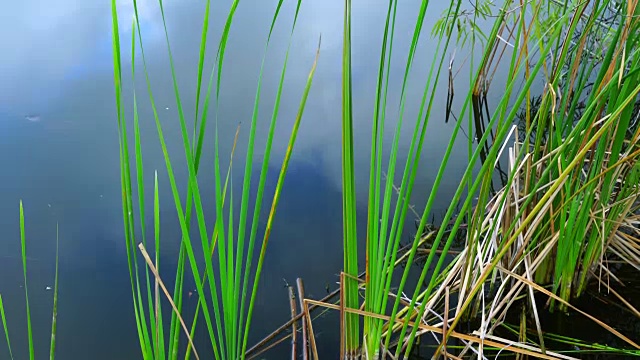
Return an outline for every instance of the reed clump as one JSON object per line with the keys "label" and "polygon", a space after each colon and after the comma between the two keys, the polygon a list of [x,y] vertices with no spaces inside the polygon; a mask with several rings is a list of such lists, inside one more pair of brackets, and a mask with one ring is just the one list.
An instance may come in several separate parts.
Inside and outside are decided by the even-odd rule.
{"label": "reed clump", "polygon": [[[340,311],[340,359],[408,358],[419,339],[432,334],[437,341],[436,356],[482,356],[491,349],[544,358],[569,358],[546,347],[537,311],[541,305],[535,294],[544,294],[553,309],[579,311],[635,349],[640,347],[613,327],[575,308],[570,301],[583,293],[589,280],[615,278],[607,265],[613,256],[640,269],[638,202],[640,138],[634,106],[640,93],[639,10],[638,1],[587,0],[583,1],[476,1],[469,9],[465,1],[450,1],[441,20],[430,24],[426,16],[433,4],[425,0],[415,9],[417,17],[401,80],[400,103],[395,113],[386,106],[394,41],[398,0],[388,0],[381,48],[371,129],[366,233],[357,233],[351,48],[352,0],[345,0],[342,63],[342,195],[344,264],[336,303],[300,297],[300,314],[291,300],[292,315],[305,331],[303,353],[318,359],[310,307]],[[215,359],[245,359],[257,287],[284,178],[315,71],[314,61],[301,98],[261,243],[257,227],[288,56],[283,64],[252,215],[248,203],[252,192],[251,177],[262,76],[261,69],[250,126],[238,217],[234,211],[234,193],[228,172],[221,171],[217,126],[214,141],[216,219],[209,225],[203,214],[198,174],[210,104],[217,109],[226,44],[239,0],[232,1],[203,102],[201,98],[209,18],[210,0],[205,3],[193,131],[188,130],[173,64],[171,70],[188,175],[186,199],[181,199],[149,79],[137,11],[133,25],[131,71],[135,80],[136,49],[141,49],[144,76],[182,234],[174,292],[164,286],[159,273],[158,254],[160,250],[158,184],[156,175],[152,205],[154,244],[146,240],[144,176],[136,95],[132,115],[125,115],[118,18],[116,0],[112,0],[113,20],[114,77],[120,145],[124,221],[134,310],[142,354],[145,359],[177,359],[181,333],[188,334],[186,358],[199,356],[195,348],[211,348]],[[408,246],[401,248],[408,212],[430,124],[444,117],[453,131],[419,219],[417,233]],[[447,226],[426,228],[458,135],[467,134],[467,166],[441,223]],[[416,104],[407,103],[407,83],[414,73],[416,53],[428,25],[437,41],[423,86],[422,99]],[[517,299],[525,299],[535,320],[535,346],[523,327],[515,339],[494,336]],[[193,276],[200,297],[195,318],[184,320],[181,313],[184,276]],[[470,50],[464,65],[470,68],[467,90],[454,92],[456,42]],[[446,114],[433,114],[437,88],[448,86]],[[196,345],[192,341],[201,310],[209,341]],[[408,282],[410,267],[400,268],[399,264],[423,260],[415,287]],[[407,153],[399,155],[400,133],[408,125],[412,135]],[[471,318],[480,320],[475,331],[459,332],[460,321]],[[418,117],[407,120],[404,109],[412,105],[419,107]],[[533,84],[543,84],[539,102],[532,101]],[[358,262],[359,242],[365,241],[366,263]],[[161,307],[171,305],[172,317],[163,321]],[[282,4],[279,0],[269,31],[269,40]],[[505,83],[494,84],[496,72],[506,73]],[[128,132],[127,119],[133,119],[133,147]],[[292,34],[302,2],[298,1],[291,29]],[[383,134],[391,126],[393,137],[389,144]],[[144,255],[144,270],[138,263],[138,247]],[[458,339],[462,347],[448,347],[449,339]],[[197,234],[189,228],[193,214],[197,223]],[[453,98],[462,96],[463,106],[455,108]],[[253,258],[255,244],[260,248],[258,260]],[[497,103],[489,103],[493,93],[499,94]],[[196,260],[196,252],[204,257],[203,263]],[[518,129],[518,114],[525,114]],[[173,60],[167,36],[167,51]],[[402,278],[394,283],[394,273]]]}

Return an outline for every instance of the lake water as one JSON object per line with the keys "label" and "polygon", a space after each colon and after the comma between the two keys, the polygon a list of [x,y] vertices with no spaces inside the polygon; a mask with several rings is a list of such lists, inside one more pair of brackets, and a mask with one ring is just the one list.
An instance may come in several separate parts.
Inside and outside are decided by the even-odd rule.
{"label": "lake water", "polygon": [[[57,5],[41,0],[6,3],[0,18],[0,167],[0,229],[4,230],[0,243],[0,290],[5,302],[15,358],[25,358],[27,353],[19,230],[19,199],[25,206],[29,291],[37,359],[48,353],[52,297],[46,286],[53,286],[56,222],[60,227],[60,270],[57,357],[61,359],[134,359],[140,357],[132,306],[123,232],[115,103],[112,72],[110,11],[108,2],[62,0]],[[342,265],[342,227],[340,173],[340,90],[343,4],[341,0],[303,1],[295,34],[272,159],[274,169],[279,167],[320,33],[323,37],[320,59],[278,211],[262,277],[260,293],[254,317],[253,343],[289,318],[288,298],[283,279],[294,284],[296,277],[304,278],[308,296],[317,299],[326,294],[326,283],[333,289]],[[226,56],[219,113],[222,150],[228,152],[238,122],[243,122],[234,171],[236,192],[240,187],[244,154],[257,78],[267,32],[276,1],[244,1],[240,4]],[[387,3],[377,0],[353,4],[353,72],[357,183],[361,216],[365,215],[368,172],[368,147],[380,45]],[[184,185],[184,160],[158,3],[140,0],[144,42],[154,93],[169,142],[169,149]],[[167,24],[187,117],[192,120],[203,1],[166,1]],[[157,168],[161,185],[163,261],[167,268],[175,264],[180,235],[142,76],[142,68],[138,66],[137,86],[141,120],[146,179],[150,181]],[[420,210],[427,197],[454,124],[444,122],[446,82],[441,80],[412,201]],[[443,10],[443,4],[432,4],[409,83],[406,114],[400,153],[406,152],[435,45],[429,30]],[[285,3],[267,58],[258,134],[266,132],[295,7],[294,1]],[[389,123],[395,125],[401,79],[420,1],[413,0],[400,3],[390,86]],[[466,138],[458,139],[433,215],[443,214],[466,166]],[[207,68],[207,77],[230,1],[213,1]],[[212,136],[207,137],[200,184],[207,209],[213,209]],[[131,4],[124,0],[119,3],[123,56],[129,59]],[[319,330],[318,345],[328,354],[335,354],[338,346],[337,328],[326,326]],[[124,60],[127,104],[131,110],[130,62]],[[0,359],[9,356],[4,342],[0,340]],[[264,139],[259,137],[256,156],[261,158]],[[328,314],[326,322],[337,326],[335,314]],[[460,75],[459,84],[468,83],[468,75]],[[393,131],[391,124],[387,129],[388,142]],[[274,351],[268,358],[281,357]],[[399,170],[405,165],[401,156]]]}

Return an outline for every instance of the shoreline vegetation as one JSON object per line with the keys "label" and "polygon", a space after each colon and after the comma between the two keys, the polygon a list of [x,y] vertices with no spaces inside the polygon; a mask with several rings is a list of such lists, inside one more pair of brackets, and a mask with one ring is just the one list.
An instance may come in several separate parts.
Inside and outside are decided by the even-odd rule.
{"label": "shoreline vegetation", "polygon": [[[195,102],[195,119],[187,119],[176,72],[162,4],[159,0],[169,58],[180,133],[188,174],[186,183],[178,184],[165,141],[171,134],[164,133],[151,84],[136,0],[131,40],[121,39],[116,0],[111,1],[114,85],[119,135],[123,218],[133,309],[142,359],[204,358],[201,353],[212,353],[215,360],[257,358],[276,345],[289,340],[292,359],[408,359],[423,356],[448,359],[509,357],[513,358],[570,359],[601,356],[640,357],[640,338],[576,305],[588,295],[640,322],[639,301],[624,297],[638,282],[640,251],[640,3],[636,0],[451,1],[437,22],[427,20],[432,1],[417,2],[416,21],[408,52],[400,55],[405,69],[401,79],[390,79],[391,55],[397,53],[395,28],[398,0],[388,0],[381,48],[370,51],[379,55],[373,117],[366,122],[371,126],[366,227],[357,220],[354,148],[351,45],[352,0],[344,0],[342,67],[342,199],[344,264],[339,276],[339,288],[318,301],[305,296],[303,280],[287,287],[292,318],[256,344],[249,343],[256,297],[273,224],[292,152],[322,51],[320,39],[303,88],[297,89],[299,99],[284,159],[272,159],[271,154],[291,45],[287,46],[267,134],[257,133],[264,63],[260,70],[246,144],[237,144],[238,129],[231,154],[219,152],[217,112],[226,47],[240,0],[233,0],[215,54],[207,53],[211,0],[204,1]],[[410,204],[427,133],[444,114],[453,131],[426,202],[421,210]],[[158,261],[162,246],[159,191],[158,171],[166,171],[169,181],[174,206],[182,232],[177,268],[168,269]],[[456,140],[466,135],[467,166],[440,224],[433,224],[433,206]],[[605,344],[547,330],[544,319],[550,312],[582,317],[617,341]],[[145,178],[149,173],[142,159],[140,121],[154,121],[166,168],[155,171],[152,199],[145,198]],[[414,74],[416,52],[428,28],[437,45],[422,84],[422,99],[417,103],[407,103],[408,81]],[[205,220],[198,175],[206,140],[213,144],[214,178],[216,221]],[[319,310],[339,313],[340,354],[325,354],[316,346],[314,322]],[[242,184],[236,188],[230,179],[236,146],[246,146]],[[198,303],[193,317],[182,313],[186,280],[195,281]],[[274,193],[265,193],[268,165],[272,161],[282,161]],[[399,109],[387,107],[389,81],[402,81]],[[284,0],[273,0],[276,5],[264,49],[266,55],[275,24],[279,22]],[[437,90],[447,86],[446,114],[433,113]],[[148,96],[154,119],[139,118],[138,97]],[[124,92],[124,84],[144,77],[146,93]],[[401,244],[409,226],[410,210],[417,218],[417,230],[409,243]],[[412,135],[407,153],[400,153],[400,133],[408,127]],[[469,68],[468,87],[462,88],[454,81],[461,67]],[[290,43],[304,2],[298,0],[290,31]],[[21,203],[22,254],[27,295],[24,223]],[[266,141],[262,159],[253,155],[258,136]],[[130,60],[132,79],[123,79],[123,62]],[[0,296],[0,307],[7,344],[10,338]],[[409,105],[420,110],[414,119],[404,115]],[[121,47],[131,45],[131,59],[123,59]],[[507,74],[504,84],[493,81],[497,71]],[[206,126],[215,126],[215,138],[205,138]],[[54,357],[56,304],[50,356]],[[258,181],[251,184],[253,168],[260,168]],[[419,271],[416,284],[409,280],[411,269]],[[629,284],[621,269],[637,276]],[[230,156],[229,166],[223,169],[220,158]],[[205,69],[205,59],[214,59],[212,69]],[[31,333],[29,329],[30,359],[34,358]],[[133,99],[132,108],[125,108],[125,99]],[[383,133],[394,130],[389,143]],[[187,187],[186,199],[177,190]],[[266,220],[259,215],[268,207]],[[262,232],[258,221],[267,221]],[[454,107],[454,98],[464,102]]]}

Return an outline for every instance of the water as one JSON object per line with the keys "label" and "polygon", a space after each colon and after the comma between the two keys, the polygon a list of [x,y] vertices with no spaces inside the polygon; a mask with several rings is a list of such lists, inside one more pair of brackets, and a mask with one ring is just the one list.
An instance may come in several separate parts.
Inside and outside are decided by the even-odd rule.
{"label": "water", "polygon": [[[0,137],[0,227],[4,235],[0,241],[0,290],[5,302],[15,358],[25,358],[27,349],[18,218],[19,199],[25,206],[29,290],[37,358],[48,352],[51,314],[54,267],[56,222],[60,227],[60,272],[57,355],[61,359],[91,358],[96,359],[139,358],[139,348],[135,328],[123,236],[117,130],[111,59],[110,11],[108,2],[78,2],[66,0],[54,6],[42,0],[7,3],[0,17]],[[259,339],[288,319],[289,311],[284,280],[294,284],[296,277],[304,278],[309,298],[322,298],[327,282],[333,290],[342,266],[340,168],[340,83],[342,40],[342,0],[304,1],[293,44],[273,156],[273,169],[279,167],[304,83],[314,55],[318,37],[322,33],[321,56],[276,219],[255,312],[252,342]],[[246,141],[261,56],[274,2],[249,1],[240,5],[227,50],[219,112],[222,149],[228,151],[238,122],[243,122],[234,174],[238,191]],[[365,215],[370,129],[381,36],[386,7],[383,0],[354,4],[353,39],[356,163],[360,215]],[[168,64],[157,3],[139,0],[147,55],[154,93],[168,137],[169,150],[184,185],[184,163]],[[166,2],[167,22],[187,117],[192,119],[203,3],[198,1]],[[146,180],[151,185],[153,171],[158,169],[161,187],[163,252],[161,261],[173,268],[178,249],[179,232],[142,77],[138,75],[137,88],[140,103]],[[436,103],[412,203],[422,208],[454,124],[444,124],[444,100]],[[267,59],[258,135],[266,131],[294,9],[292,2],[286,2]],[[401,77],[419,2],[410,1],[400,4],[390,89],[389,122],[395,124]],[[466,139],[458,140],[451,163],[434,209],[436,216],[443,213],[465,167]],[[417,66],[409,82],[406,120],[412,127],[429,67]],[[207,66],[208,70],[229,3],[214,1]],[[123,57],[128,58],[132,8],[127,1],[119,2]],[[335,328],[324,327],[317,341],[326,354],[335,354],[339,344]],[[427,27],[415,63],[430,64],[435,44]],[[208,137],[200,182],[212,188],[212,140]],[[407,126],[402,133],[400,154],[406,153],[412,129]],[[129,62],[124,62],[124,75],[128,91],[127,106],[131,107]],[[431,5],[429,25],[441,14],[443,4]],[[213,206],[211,189],[202,190],[207,210]],[[446,99],[446,82],[437,92],[436,99]],[[318,321],[336,325],[334,313]],[[261,157],[265,139],[259,139],[256,152]],[[0,340],[0,359],[7,356],[5,344]],[[466,75],[460,75],[461,85],[467,81]],[[390,141],[391,126],[386,132]]]}

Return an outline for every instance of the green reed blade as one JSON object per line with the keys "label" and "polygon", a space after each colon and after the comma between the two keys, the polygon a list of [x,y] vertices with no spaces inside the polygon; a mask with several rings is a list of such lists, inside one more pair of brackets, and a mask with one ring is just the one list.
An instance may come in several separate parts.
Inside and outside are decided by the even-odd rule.
{"label": "green reed blade", "polygon": [[[194,204],[196,208],[197,220],[202,244],[202,248],[205,253],[209,253],[209,243],[197,181],[195,174],[192,155],[189,150],[189,142],[176,77],[171,50],[168,39],[168,35],[162,1],[159,0],[171,68],[175,98],[178,110],[183,143],[189,170],[189,183],[193,191]],[[215,225],[221,240],[220,245],[219,258],[222,298],[225,299],[225,293],[233,290],[225,285],[228,274],[226,274],[227,262],[233,263],[232,254],[232,249],[227,249],[230,253],[227,261],[224,246],[225,237],[222,222],[223,221],[221,203],[219,162],[218,149],[218,132],[216,123],[215,147],[216,151],[214,164],[215,172],[216,206],[217,219]],[[216,105],[218,99],[223,60],[229,31],[238,3],[236,0],[232,5],[223,33],[219,50],[218,75],[216,98]],[[205,256],[205,269],[209,282],[209,288],[214,304],[214,311],[219,315],[218,293],[214,280],[211,257]],[[233,334],[233,319],[227,319],[223,322],[220,316],[215,317],[218,335],[223,335],[222,324],[229,329],[225,334]],[[220,350],[223,358],[225,358],[225,347],[221,345]],[[226,339],[225,343],[229,345],[230,339]],[[211,341],[215,343],[215,339]]]}
{"label": "green reed blade", "polygon": [[[246,224],[249,202],[249,195],[253,166],[255,137],[257,126],[258,111],[262,86],[263,73],[267,52],[271,38],[283,1],[279,0],[274,14],[271,23],[264,50],[264,53],[258,77],[258,81],[250,127],[245,164],[238,226],[236,256],[235,270],[230,269],[230,273],[234,274],[234,278],[231,282],[233,285],[233,299],[230,304],[235,304],[235,311],[240,313],[233,315],[233,338],[235,343],[234,356],[240,351],[241,343],[241,332],[237,331],[242,324],[244,307],[240,303],[240,279],[242,272],[242,267],[247,268],[250,264],[244,264],[244,251]],[[231,239],[233,235],[229,235]]]}
{"label": "green reed blade", "polygon": [[[186,250],[181,240],[180,250],[178,256],[178,263],[176,271],[176,281],[174,287],[173,298],[177,309],[181,312],[182,306],[184,285],[184,273]],[[168,357],[169,359],[176,360],[178,356],[180,333],[181,333],[180,324],[177,315],[172,311],[170,326]],[[198,321],[194,318],[194,324]],[[188,347],[187,353],[189,353],[189,349]]]}
{"label": "green reed blade", "polygon": [[[342,63],[342,161],[343,217],[344,268],[347,274],[358,278],[358,261],[355,183],[353,149],[353,131],[351,75],[351,0],[345,0]],[[345,350],[348,354],[340,354],[341,357],[351,354],[355,354],[359,346],[359,317],[348,312],[345,316]],[[359,308],[358,285],[353,279],[348,279],[345,284],[345,306],[352,308]]]}
{"label": "green reed blade", "polygon": [[250,328],[257,290],[269,240],[273,222],[286,174],[298,131],[314,76],[320,52],[320,38],[315,58],[307,79],[296,117],[290,136],[286,152],[277,181],[264,235],[262,243],[251,294],[248,311],[242,350],[241,354],[242,358],[246,352],[246,348],[248,337],[248,332]]}
{"label": "green reed blade", "polygon": [[[228,249],[225,245],[224,214],[222,202],[222,197],[225,196],[221,191],[221,176],[219,158],[219,149],[218,118],[220,87],[227,42],[231,26],[240,0],[234,0],[227,16],[220,41],[217,54],[218,68],[216,85],[215,104],[216,114],[215,121],[214,150],[214,169],[216,214],[215,231],[219,237],[219,248],[218,252],[220,280],[223,300],[223,309],[225,317],[224,323],[226,339],[225,343],[228,356],[233,359],[233,352],[238,348],[231,342],[236,341],[237,337],[233,335],[236,330],[234,328],[236,316],[234,315],[237,304],[231,304],[230,300],[233,296],[232,282],[233,274],[228,270],[233,268],[233,236],[228,237],[229,244]],[[208,108],[212,83],[210,81],[205,103],[204,114]],[[229,224],[234,223],[232,214],[229,219]],[[222,331],[218,330],[221,337]],[[213,70],[211,75],[213,78]]]}
{"label": "green reed blade", "polygon": [[[155,350],[156,358],[164,360],[166,358],[164,338],[164,328],[162,318],[162,310],[158,282],[156,279],[154,293],[155,304],[154,308],[156,321],[155,322],[156,327],[155,332]],[[154,194],[153,211],[154,227],[155,249],[155,266],[158,272],[160,271],[160,216],[159,193],[159,189],[157,171],[154,171]]]}
{"label": "green reed blade", "polygon": [[[210,6],[211,1],[207,0],[205,9],[202,29],[201,36],[199,56],[197,76],[197,84],[195,97],[196,101],[195,106],[195,115],[193,141],[194,145],[195,161],[196,165],[199,161],[199,156],[201,149],[201,144],[196,143],[198,123],[199,108],[200,104],[201,90],[204,62],[205,58],[208,29],[209,22]],[[204,133],[204,127],[199,132]]]}
{"label": "green reed blade", "polygon": [[[367,248],[367,271],[374,280],[369,282],[365,290],[365,299],[372,299],[378,291],[375,271],[382,268],[373,267],[375,256],[370,254],[376,251],[376,240],[380,243],[379,247],[383,246],[379,239],[380,193],[380,184],[382,165],[383,139],[389,76],[390,71],[387,69],[385,77],[385,68],[389,67],[390,58],[387,54],[387,42],[389,46],[389,55],[393,50],[393,42],[395,31],[395,25],[397,1],[389,1],[384,30],[376,91],[376,105],[374,109],[372,129],[370,164],[368,208],[368,223],[366,240]],[[365,317],[364,322],[364,334],[374,334],[373,327],[381,322]],[[378,348],[379,341],[376,341],[376,335],[368,335],[369,342],[367,347],[371,352]],[[377,312],[379,303],[365,300],[365,310],[371,312]],[[389,28],[391,22],[391,33],[389,36]],[[383,252],[382,247],[378,251]]]}
{"label": "green reed blade", "polygon": [[[134,143],[135,160],[138,200],[139,218],[142,242],[146,248],[146,219],[145,208],[146,204],[144,194],[145,190],[144,181],[144,170],[141,147],[140,130],[136,91],[134,85],[133,90]],[[151,284],[148,266],[144,266],[147,295],[147,300],[149,315],[149,326],[151,330],[151,341],[153,345],[149,344],[149,351],[154,353],[153,359],[158,359],[158,355],[156,352],[158,347],[155,341],[158,337],[156,333],[157,326],[154,311],[153,296],[151,290]],[[135,29],[135,18],[132,23],[131,54],[132,84],[135,84],[135,72],[136,32],[132,30]],[[126,135],[126,131],[122,133]]]}
{"label": "green reed blade", "polygon": [[118,119],[118,127],[120,151],[121,178],[123,214],[123,219],[125,231],[125,239],[127,251],[127,255],[136,323],[142,354],[145,359],[151,356],[146,320],[144,316],[143,304],[141,299],[137,263],[132,244],[134,240],[133,220],[131,192],[130,170],[127,137],[124,113],[124,108],[122,104],[122,84],[120,52],[120,48],[118,28],[118,21],[115,0],[111,2],[112,13],[112,27],[113,35],[112,39],[114,74],[114,86],[116,94],[116,100]]}
{"label": "green reed blade", "polygon": [[[226,303],[224,307],[226,314],[225,316],[226,322],[235,322],[236,316],[234,313],[237,309],[238,304],[234,300],[235,291],[233,287],[234,281],[234,275],[233,271],[234,267],[233,251],[234,245],[234,223],[233,219],[234,215],[233,208],[234,201],[233,192],[233,175],[230,179],[228,227],[227,234],[229,254],[229,260],[227,263],[227,288],[225,289]],[[226,324],[225,329],[227,332],[226,342],[227,348],[227,352],[230,358],[237,358],[236,352],[237,348],[236,344],[234,343],[237,338],[236,333],[238,329]]]}
{"label": "green reed blade", "polygon": [[[139,338],[140,347],[143,354],[143,358],[147,359],[148,353],[145,345],[145,341],[139,311],[138,304],[136,296],[135,279],[132,260],[131,261],[132,255],[131,240],[129,228],[129,224],[127,214],[128,212],[126,204],[126,194],[123,190],[122,204],[125,233],[125,241],[127,253],[127,263],[129,272],[132,298],[137,331]],[[120,149],[121,171],[121,187],[124,189],[126,188],[124,177],[125,177],[124,164],[122,149]]]}
{"label": "green reed blade", "polygon": [[[404,225],[422,152],[424,141],[430,118],[438,81],[451,36],[442,32],[439,37],[427,80],[425,86],[418,116],[411,141],[400,187],[400,193],[394,213],[388,245],[384,256],[379,258],[379,264],[386,273],[386,277],[377,280],[381,282],[382,290],[377,295],[378,311],[383,312],[386,308],[388,297],[391,285],[393,270],[396,259],[400,241],[404,229]],[[452,2],[447,12],[449,17],[450,13],[455,18],[459,12],[460,2]],[[406,268],[398,290],[401,293],[408,273]],[[375,339],[380,340],[382,328],[378,327]],[[441,52],[441,47],[443,38],[447,39]],[[436,191],[437,187],[433,187],[432,194]],[[427,100],[430,105],[425,108]],[[418,140],[416,145],[416,137]]]}
{"label": "green reed blade", "polygon": [[[172,192],[181,227],[182,234],[183,238],[181,242],[184,246],[196,284],[199,296],[205,295],[191,244],[188,228],[178,192],[173,170],[166,146],[165,140],[151,88],[139,22],[136,21],[142,59],[146,82],[157,131],[169,177]],[[216,359],[220,358],[217,342],[213,329],[208,307],[205,301],[203,309],[205,316],[205,320]],[[202,211],[201,204],[198,208],[199,197],[198,195],[197,182],[193,182],[193,163],[188,161],[189,165],[190,181],[190,189],[195,183],[194,194],[194,199],[196,199],[196,211],[202,220]],[[215,284],[210,283],[210,289],[214,295],[213,298],[216,326],[221,329],[219,310],[215,288]],[[185,151],[188,160],[192,159],[187,140]],[[187,129],[184,126],[184,116],[181,116],[181,126],[185,134]],[[207,256],[204,261],[208,264],[207,268],[211,271],[210,261]],[[206,241],[207,235],[201,232],[202,242]],[[171,346],[173,351],[177,352],[177,345]],[[182,278],[175,285],[182,285]],[[179,266],[179,276],[183,268]],[[172,330],[173,335],[179,330]],[[207,245],[202,247],[208,248],[208,240]],[[136,9],[136,19],[138,18]],[[204,224],[199,221],[200,225]]]}
{"label": "green reed blade", "polygon": [[[243,263],[244,269],[242,288],[240,287],[239,278],[241,273],[240,269],[236,267],[236,277],[234,286],[236,290],[235,302],[240,304],[238,326],[242,327],[244,323],[246,298],[250,275],[253,264],[253,255],[264,191],[270,160],[270,155],[279,109],[282,92],[293,34],[297,22],[301,1],[298,0],[290,33],[285,59],[282,68],[275,101],[267,137],[258,184],[249,238],[246,263]],[[255,133],[255,123],[257,118],[261,84],[262,84],[263,70],[269,42],[283,1],[279,1],[273,17],[265,46],[265,54],[262,61],[254,105],[252,120],[252,132]],[[241,211],[241,216],[238,239],[238,256],[241,260],[244,253],[244,233],[247,209],[243,207]],[[244,354],[248,333],[248,326],[244,332],[238,332],[237,349],[238,354]],[[245,183],[247,191],[250,187],[247,183],[251,176],[251,167],[245,167]],[[244,194],[245,188],[243,188],[243,206],[247,206],[244,199],[248,199],[248,194]],[[253,154],[251,158],[247,153],[247,165],[253,158]],[[251,152],[253,153],[253,138],[250,142]],[[239,299],[239,291],[243,293]]]}
{"label": "green reed blade", "polygon": [[1,294],[0,295],[0,315],[2,319],[3,327],[10,357],[13,360],[13,357],[11,347],[10,340],[7,323],[6,320],[4,307]]}
{"label": "green reed blade", "polygon": [[[204,16],[198,67],[196,97],[196,104],[193,139],[194,145],[194,171],[197,176],[199,167],[202,148],[207,121],[206,110],[206,103],[200,126],[198,131],[198,119],[200,102],[201,86],[203,71],[204,60],[206,51],[206,42],[208,31],[210,8],[210,0],[207,0]],[[174,290],[174,298],[176,306],[180,311],[182,304],[182,297],[184,269],[184,246],[180,245],[179,260],[176,273],[176,282]],[[172,359],[176,359],[177,355],[177,345],[179,338],[181,332],[176,314],[172,311],[171,326],[171,340],[169,346],[169,351]],[[186,215],[186,223],[190,225],[192,206],[192,201],[191,188],[188,188],[187,196]],[[194,330],[198,319],[196,311],[193,324]],[[189,358],[190,347],[188,347],[186,357]],[[196,308],[199,310],[200,303]],[[207,93],[207,102],[209,95]]]}
{"label": "green reed blade", "polygon": [[56,341],[57,325],[57,315],[58,293],[58,278],[59,250],[59,227],[57,222],[56,224],[56,256],[55,273],[53,301],[52,322],[51,332],[50,353],[50,360],[53,360],[55,356]]}
{"label": "green reed blade", "polygon": [[[222,205],[224,208],[226,199],[227,189],[230,180],[231,170],[239,133],[240,129],[240,125],[238,125],[234,139],[233,147],[232,147],[229,166],[227,170],[227,174],[225,180],[224,187],[222,193],[223,194],[222,201]],[[197,302],[194,318],[190,332],[190,336],[193,337],[194,335],[198,317],[201,306],[202,297],[198,297],[198,304]],[[213,252],[218,238],[217,231],[215,228],[211,238],[211,251],[210,256],[213,256]],[[189,359],[192,348],[188,343],[185,359]]]}
{"label": "green reed blade", "polygon": [[27,318],[27,330],[28,336],[29,356],[30,360],[34,360],[34,350],[32,329],[32,325],[27,284],[27,266],[26,243],[24,221],[24,213],[22,200],[20,200],[20,229],[21,251],[21,255],[22,259],[24,280],[25,298],[25,302]]}

